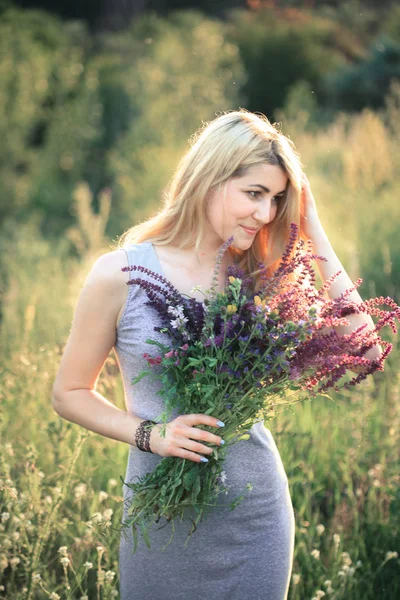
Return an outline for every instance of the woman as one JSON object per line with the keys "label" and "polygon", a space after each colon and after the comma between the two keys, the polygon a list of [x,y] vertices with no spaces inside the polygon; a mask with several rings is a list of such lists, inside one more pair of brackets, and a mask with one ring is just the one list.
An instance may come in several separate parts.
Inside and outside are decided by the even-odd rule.
{"label": "woman", "polygon": [[[329,293],[336,297],[352,284],[332,248],[320,222],[312,194],[293,143],[265,118],[242,109],[222,114],[199,130],[191,140],[191,147],[181,160],[171,181],[163,209],[157,215],[125,232],[119,249],[102,255],[92,267],[78,300],[71,332],[54,386],[53,408],[63,417],[100,434],[130,444],[125,482],[132,481],[153,469],[165,455],[200,462],[213,452],[204,442],[218,445],[224,442],[218,415],[173,415],[165,438],[160,436],[160,424],[151,429],[148,451],[144,451],[136,444],[135,434],[145,420],[154,420],[163,410],[157,384],[146,377],[132,387],[131,380],[148,365],[142,354],[151,354],[146,338],[153,337],[165,342],[164,334],[153,330],[160,325],[157,313],[147,305],[147,296],[139,285],[125,285],[131,278],[148,276],[142,273],[121,271],[127,265],[142,265],[163,275],[181,292],[202,301],[205,297],[199,288],[209,290],[218,249],[233,234],[234,242],[225,255],[220,271],[219,289],[223,290],[228,266],[235,262],[247,272],[257,274],[257,262],[263,260],[271,274],[277,266],[288,238],[290,221],[294,221],[300,226],[301,236],[312,240],[316,254],[325,256],[329,261],[317,264],[323,280],[342,269]],[[259,600],[283,600],[287,598],[293,559],[295,524],[287,477],[271,432],[260,421],[250,429],[250,438],[231,445],[224,464],[225,484],[230,488],[224,500],[227,506],[251,481],[253,489],[235,510],[216,510],[201,522],[185,548],[185,541],[192,522],[176,522],[174,540],[163,550],[171,536],[170,524],[151,530],[151,550],[140,540],[136,553],[132,556],[132,535],[120,535],[120,600],[184,600],[238,600],[244,597]],[[114,346],[123,378],[127,411],[121,411],[95,391],[95,384],[105,360]],[[373,328],[372,318],[362,314],[350,316],[351,326],[341,328],[344,333],[366,322]],[[372,348],[366,358],[375,358],[381,349]],[[211,431],[197,429],[200,424],[210,425]],[[128,488],[123,486],[124,497],[128,500]],[[362,301],[356,291],[351,298]]]}

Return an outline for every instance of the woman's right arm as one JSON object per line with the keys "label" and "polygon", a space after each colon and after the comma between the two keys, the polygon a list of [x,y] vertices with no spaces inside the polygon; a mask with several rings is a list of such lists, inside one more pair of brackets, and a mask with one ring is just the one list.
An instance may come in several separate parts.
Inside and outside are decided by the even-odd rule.
{"label": "woman's right arm", "polygon": [[[134,445],[136,429],[144,419],[118,408],[95,390],[97,380],[104,364],[116,341],[116,330],[118,314],[126,299],[127,287],[126,274],[120,270],[126,265],[125,253],[119,250],[101,255],[94,263],[85,281],[77,301],[70,333],[53,387],[52,401],[54,410],[63,418],[82,426],[89,430],[112,439]],[[151,432],[150,443],[152,451],[163,456],[178,456],[199,462],[201,457],[195,451],[210,455],[213,449],[189,438],[220,444],[221,438],[209,432],[195,428],[195,424],[204,424],[215,427],[218,419],[208,415],[198,415],[182,415],[168,424],[165,439],[158,434],[162,425],[157,425]]]}

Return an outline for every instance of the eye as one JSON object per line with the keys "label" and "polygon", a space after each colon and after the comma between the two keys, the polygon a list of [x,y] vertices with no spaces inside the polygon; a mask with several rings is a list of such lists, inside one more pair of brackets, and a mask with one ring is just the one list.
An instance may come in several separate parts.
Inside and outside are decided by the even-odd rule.
{"label": "eye", "polygon": [[258,198],[258,195],[260,195],[263,193],[260,191],[251,190],[246,193],[252,194],[256,194],[256,196],[250,196],[254,199]]}
{"label": "eye", "polygon": [[[254,190],[251,190],[246,193],[251,194],[255,194],[255,196],[251,196],[253,200],[254,199],[258,199],[259,196],[262,195],[263,192]],[[273,201],[279,204],[280,201],[284,199],[284,195],[279,195],[281,196],[275,196],[273,199]]]}

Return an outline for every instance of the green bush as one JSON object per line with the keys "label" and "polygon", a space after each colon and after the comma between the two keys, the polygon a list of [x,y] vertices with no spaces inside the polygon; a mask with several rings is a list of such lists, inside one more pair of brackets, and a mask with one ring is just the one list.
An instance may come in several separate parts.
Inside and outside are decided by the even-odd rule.
{"label": "green bush", "polygon": [[383,106],[385,97],[388,93],[391,81],[400,77],[400,44],[387,36],[379,36],[373,43],[367,56],[357,64],[345,67],[326,76],[325,80],[326,94],[330,99],[330,103],[336,110],[359,111],[366,107],[378,109]]}

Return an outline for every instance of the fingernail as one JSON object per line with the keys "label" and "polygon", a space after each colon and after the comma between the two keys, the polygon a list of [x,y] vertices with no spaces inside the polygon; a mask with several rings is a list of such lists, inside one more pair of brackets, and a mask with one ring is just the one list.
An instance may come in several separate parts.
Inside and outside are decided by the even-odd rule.
{"label": "fingernail", "polygon": [[221,445],[225,444],[225,440],[221,440],[220,443]]}
{"label": "fingernail", "polygon": [[208,462],[208,459],[202,456],[200,460],[203,462]]}
{"label": "fingernail", "polygon": [[221,421],[217,421],[217,425],[220,427],[224,427],[226,425]]}

